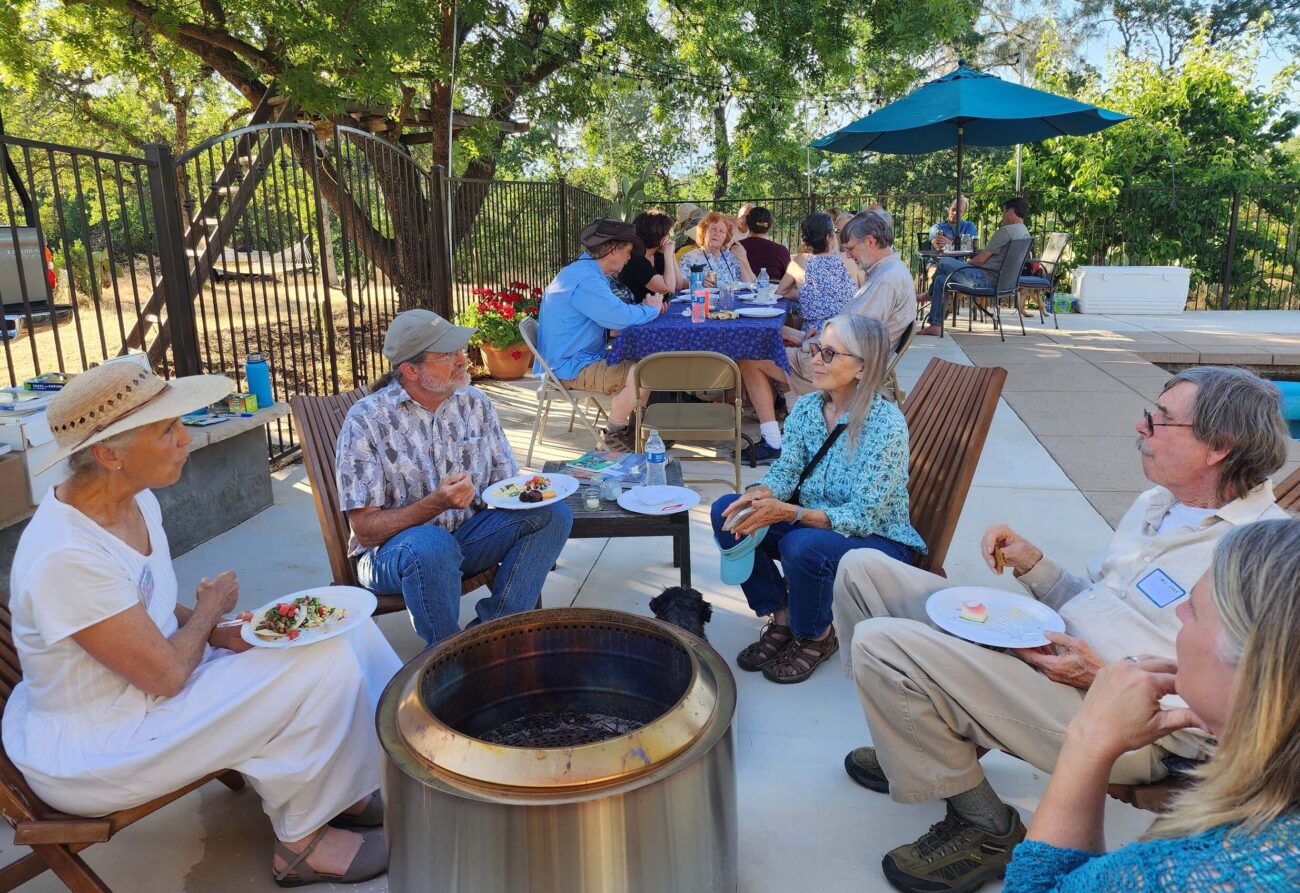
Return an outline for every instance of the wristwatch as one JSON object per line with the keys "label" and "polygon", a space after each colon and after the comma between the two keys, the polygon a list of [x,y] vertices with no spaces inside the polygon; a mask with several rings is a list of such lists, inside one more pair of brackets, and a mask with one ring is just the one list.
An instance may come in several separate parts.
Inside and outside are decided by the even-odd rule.
{"label": "wristwatch", "polygon": [[805,510],[803,506],[796,506],[796,513],[792,523],[799,524],[804,514]]}

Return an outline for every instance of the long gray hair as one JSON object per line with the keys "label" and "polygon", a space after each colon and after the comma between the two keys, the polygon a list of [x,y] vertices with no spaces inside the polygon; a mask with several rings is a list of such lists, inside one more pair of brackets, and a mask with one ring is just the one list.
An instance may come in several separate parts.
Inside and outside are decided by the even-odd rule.
{"label": "long gray hair", "polygon": [[1232,367],[1207,366],[1190,368],[1173,376],[1163,388],[1162,394],[1181,382],[1191,382],[1197,389],[1192,412],[1192,432],[1198,440],[1214,449],[1225,449],[1229,451],[1220,466],[1218,496],[1226,502],[1243,497],[1284,464],[1287,454],[1288,433],[1281,415],[1281,395],[1276,385],[1248,371]]}
{"label": "long gray hair", "polygon": [[882,324],[875,319],[855,314],[840,314],[825,322],[823,330],[833,329],[844,345],[846,352],[862,359],[864,372],[848,409],[849,418],[846,433],[850,453],[856,450],[857,444],[877,391],[883,383],[890,353],[889,339]]}

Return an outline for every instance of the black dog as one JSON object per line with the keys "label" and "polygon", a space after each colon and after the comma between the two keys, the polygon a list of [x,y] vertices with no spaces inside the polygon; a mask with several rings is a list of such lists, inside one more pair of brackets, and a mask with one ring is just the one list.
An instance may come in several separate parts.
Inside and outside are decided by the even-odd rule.
{"label": "black dog", "polygon": [[707,641],[704,625],[711,620],[712,607],[696,589],[677,586],[668,588],[650,601],[649,606],[655,617],[689,632]]}

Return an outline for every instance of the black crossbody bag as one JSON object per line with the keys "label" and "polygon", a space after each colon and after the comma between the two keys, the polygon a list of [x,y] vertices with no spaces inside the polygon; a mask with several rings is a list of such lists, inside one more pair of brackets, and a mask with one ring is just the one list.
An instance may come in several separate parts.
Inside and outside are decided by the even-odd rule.
{"label": "black crossbody bag", "polygon": [[792,505],[800,505],[799,501],[802,485],[811,473],[842,434],[847,426],[847,422],[841,422],[835,426],[816,453],[806,465],[801,474],[789,501]]}

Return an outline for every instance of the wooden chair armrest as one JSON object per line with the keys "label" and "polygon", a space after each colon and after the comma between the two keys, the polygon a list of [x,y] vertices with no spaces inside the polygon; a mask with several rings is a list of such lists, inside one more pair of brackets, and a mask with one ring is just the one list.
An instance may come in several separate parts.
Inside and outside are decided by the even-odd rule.
{"label": "wooden chair armrest", "polygon": [[104,842],[111,838],[111,822],[106,818],[86,818],[68,817],[51,820],[37,820],[20,822],[15,825],[14,834],[15,843],[31,846],[36,845],[85,844]]}

